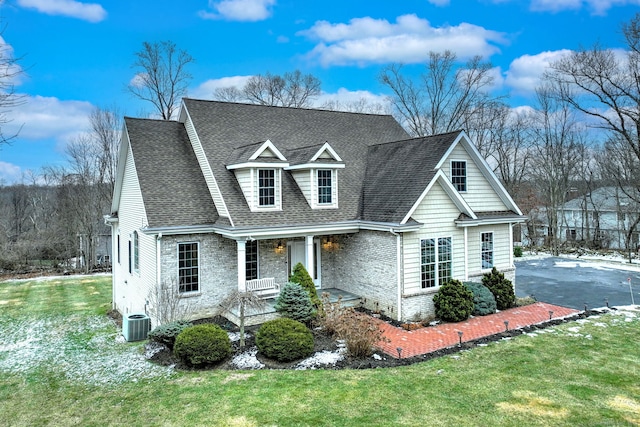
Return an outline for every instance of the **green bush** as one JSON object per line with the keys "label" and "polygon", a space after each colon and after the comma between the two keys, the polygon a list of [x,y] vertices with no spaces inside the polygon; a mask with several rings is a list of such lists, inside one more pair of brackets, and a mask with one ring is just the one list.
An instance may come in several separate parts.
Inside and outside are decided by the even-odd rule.
{"label": "green bush", "polygon": [[150,340],[167,345],[169,348],[173,348],[175,343],[176,338],[185,328],[192,326],[192,322],[181,320],[171,322],[158,326],[148,333],[148,337]]}
{"label": "green bush", "polygon": [[471,291],[473,295],[473,300],[474,306],[473,315],[478,316],[482,316],[495,313],[497,307],[495,298],[488,288],[480,283],[474,282],[464,282],[465,287]]}
{"label": "green bush", "polygon": [[216,324],[201,324],[186,328],[177,336],[174,347],[174,354],[187,364],[193,366],[199,366],[218,362],[228,357],[231,353],[231,343],[228,334]]}
{"label": "green bush", "polygon": [[514,246],[513,248],[513,252],[515,257],[522,257],[523,255],[523,250],[522,246]]}
{"label": "green bush", "polygon": [[316,312],[313,307],[308,293],[300,284],[289,282],[282,288],[274,306],[275,310],[283,316],[304,323],[309,323],[315,316]]}
{"label": "green bush", "polygon": [[494,267],[490,273],[485,273],[482,278],[482,284],[488,288],[494,296],[496,300],[498,310],[504,310],[513,307],[515,304],[515,294],[513,285],[511,281],[505,278],[504,274],[500,272]]}
{"label": "green bush", "polygon": [[308,292],[311,301],[313,305],[316,309],[320,309],[321,303],[320,298],[318,297],[316,289],[313,280],[305,268],[302,263],[298,263],[294,266],[293,273],[289,279],[290,282],[297,283],[304,289]]}
{"label": "green bush", "polygon": [[281,318],[266,322],[257,331],[255,337],[257,346],[260,352],[269,358],[284,362],[290,361],[310,356],[313,352],[314,343],[313,336],[310,330],[302,323],[289,318]]}
{"label": "green bush", "polygon": [[472,292],[467,289],[460,281],[454,279],[442,285],[434,297],[433,300],[435,307],[436,316],[445,321],[452,322],[459,322],[467,319],[472,313],[474,309],[473,296]]}

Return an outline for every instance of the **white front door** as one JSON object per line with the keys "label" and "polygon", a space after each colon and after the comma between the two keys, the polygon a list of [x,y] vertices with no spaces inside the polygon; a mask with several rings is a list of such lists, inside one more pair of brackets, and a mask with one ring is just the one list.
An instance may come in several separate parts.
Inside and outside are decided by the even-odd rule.
{"label": "white front door", "polygon": [[321,287],[321,280],[319,272],[321,271],[320,266],[320,246],[319,241],[315,241],[313,246],[315,259],[313,271],[309,271],[306,260],[306,246],[305,241],[301,240],[288,241],[289,276],[293,273],[293,269],[297,263],[302,263],[302,264],[311,276],[317,289]]}

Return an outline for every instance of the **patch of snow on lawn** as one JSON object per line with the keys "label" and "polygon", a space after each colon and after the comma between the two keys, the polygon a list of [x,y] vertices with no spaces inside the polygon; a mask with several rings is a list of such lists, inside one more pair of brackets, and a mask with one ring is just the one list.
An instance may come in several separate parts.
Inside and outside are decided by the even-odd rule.
{"label": "patch of snow on lawn", "polygon": [[38,320],[19,320],[0,324],[0,334],[3,344],[0,348],[0,372],[23,373],[33,372],[40,369],[61,374],[70,380],[86,382],[91,385],[110,385],[172,375],[172,369],[155,365],[147,361],[139,346],[128,344],[119,344],[116,339],[121,335],[111,320],[104,316],[70,315],[72,316],[55,316]]}
{"label": "patch of snow on lawn", "polygon": [[314,355],[304,360],[297,364],[295,368],[296,370],[315,369],[335,364],[344,358],[344,355],[342,351],[332,351],[324,350],[324,351],[315,353]]}
{"label": "patch of snow on lawn", "polygon": [[258,360],[256,356],[258,351],[257,347],[254,347],[246,351],[233,357],[231,364],[235,367],[239,369],[261,369],[266,366]]}

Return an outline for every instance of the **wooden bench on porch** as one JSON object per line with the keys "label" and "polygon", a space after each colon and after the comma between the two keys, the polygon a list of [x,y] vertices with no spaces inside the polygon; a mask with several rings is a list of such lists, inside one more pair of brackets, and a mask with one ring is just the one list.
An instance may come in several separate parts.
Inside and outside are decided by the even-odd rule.
{"label": "wooden bench on porch", "polygon": [[275,278],[263,278],[261,279],[254,279],[246,281],[246,288],[247,292],[253,292],[260,296],[261,298],[266,299],[274,297],[278,295],[280,291],[280,286],[275,282]]}

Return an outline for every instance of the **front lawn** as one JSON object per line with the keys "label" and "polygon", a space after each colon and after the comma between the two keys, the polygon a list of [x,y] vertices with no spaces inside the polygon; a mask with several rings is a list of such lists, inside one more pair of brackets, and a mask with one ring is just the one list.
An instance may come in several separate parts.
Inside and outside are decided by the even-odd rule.
{"label": "front lawn", "polygon": [[415,425],[512,426],[639,425],[640,421],[640,312],[629,310],[597,316],[406,367],[368,370],[246,371],[174,371],[145,362],[141,343],[123,343],[115,338],[120,333],[106,316],[111,297],[110,276],[22,281],[0,283],[0,426],[68,425],[96,426],[115,425],[302,426],[306,425],[365,426]]}

